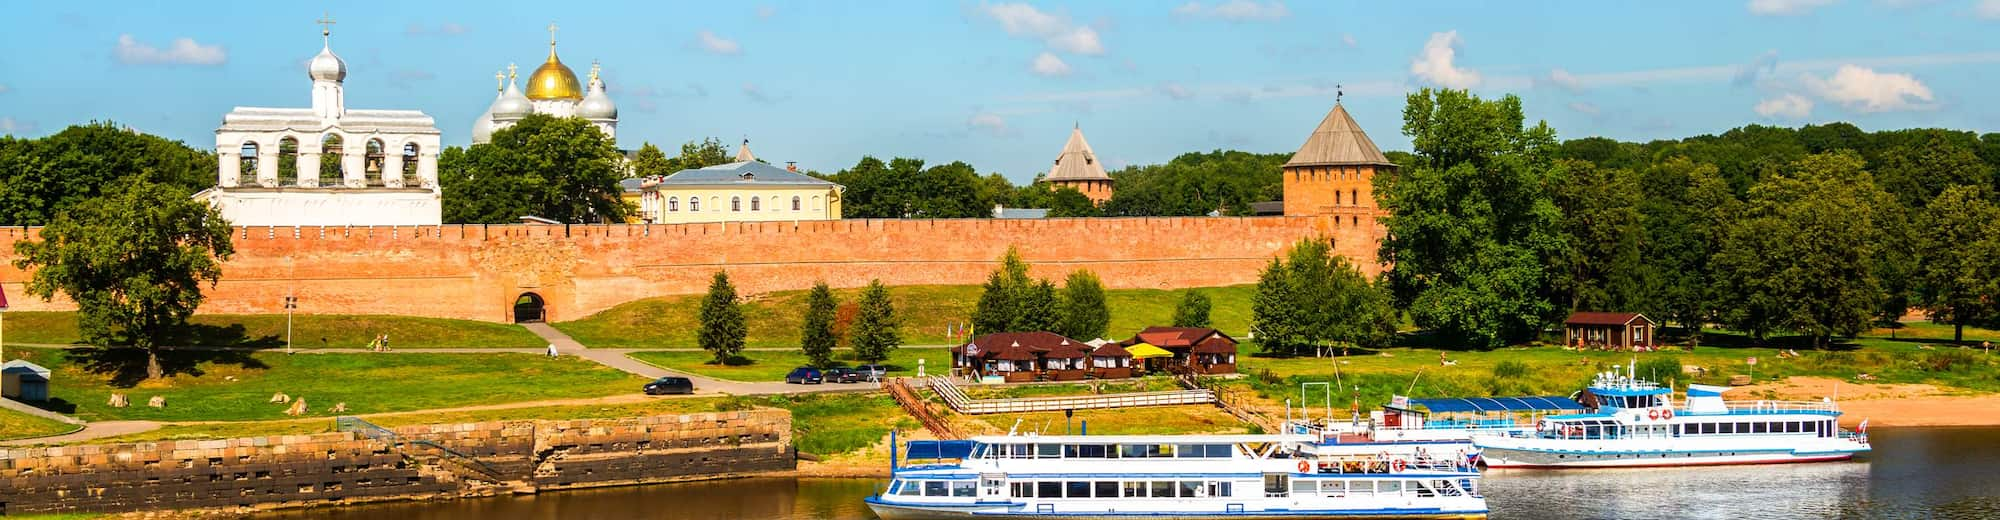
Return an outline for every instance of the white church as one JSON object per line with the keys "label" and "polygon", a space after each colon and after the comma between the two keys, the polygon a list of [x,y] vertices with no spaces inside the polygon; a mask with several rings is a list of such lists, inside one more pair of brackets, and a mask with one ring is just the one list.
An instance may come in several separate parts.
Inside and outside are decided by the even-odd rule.
{"label": "white church", "polygon": [[515,84],[518,77],[516,66],[510,63],[505,74],[497,74],[499,94],[489,108],[476,119],[471,128],[471,139],[474,144],[490,143],[492,133],[509,127],[531,114],[542,114],[558,117],[582,117],[598,129],[615,144],[618,121],[617,108],[608,95],[597,63],[593,61],[587,86],[579,81],[573,71],[559,59],[556,51],[555,24],[548,26],[550,33],[549,52],[545,62],[530,75],[525,93]]}
{"label": "white church", "polygon": [[433,118],[417,110],[380,110],[348,109],[344,103],[343,84],[347,72],[345,63],[330,50],[330,30],[322,29],[323,49],[306,64],[312,90],[310,108],[235,107],[215,132],[219,166],[217,186],[195,196],[218,207],[225,219],[238,226],[320,226],[439,225],[442,219],[437,164],[442,139]]}

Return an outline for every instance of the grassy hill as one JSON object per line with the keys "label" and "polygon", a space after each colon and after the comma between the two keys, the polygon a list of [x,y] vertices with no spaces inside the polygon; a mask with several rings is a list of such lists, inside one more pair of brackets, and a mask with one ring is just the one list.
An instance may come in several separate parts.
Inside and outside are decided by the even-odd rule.
{"label": "grassy hill", "polygon": [[[547,343],[517,325],[449,319],[379,315],[300,315],[293,316],[292,335],[295,346],[301,348],[363,348],[378,334],[389,334],[392,348],[459,347],[540,347]],[[281,348],[285,345],[286,317],[282,314],[237,315],[233,314],[202,314],[192,317],[190,329],[168,343],[177,346],[232,346]],[[8,344],[74,344],[82,342],[75,312],[8,312],[6,318]]]}
{"label": "grassy hill", "polygon": [[[578,320],[553,324],[586,346],[614,348],[695,348],[698,325],[697,314],[701,295],[683,295],[640,300],[626,303]],[[980,286],[898,286],[889,288],[906,345],[931,345],[955,343],[963,339],[946,337],[947,326],[968,324],[980,292]],[[808,291],[799,290],[750,295],[744,304],[748,347],[792,348],[798,346]],[[1124,339],[1148,325],[1168,325],[1184,290],[1116,289],[1106,291],[1112,318],[1107,337]],[[1194,289],[1205,292],[1212,301],[1211,317],[1218,329],[1240,337],[1247,330],[1250,316],[1249,301],[1255,286],[1245,285]],[[835,289],[836,297],[843,303],[857,302],[860,289]]]}

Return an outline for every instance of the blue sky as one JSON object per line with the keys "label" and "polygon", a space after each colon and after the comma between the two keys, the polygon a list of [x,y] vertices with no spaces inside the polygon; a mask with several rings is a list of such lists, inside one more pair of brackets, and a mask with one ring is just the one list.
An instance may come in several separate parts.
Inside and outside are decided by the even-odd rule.
{"label": "blue sky", "polygon": [[351,108],[419,109],[437,118],[447,144],[466,144],[471,122],[494,98],[494,71],[516,62],[524,75],[545,57],[548,23],[558,23],[561,57],[581,76],[598,59],[621,111],[621,148],[650,141],[668,148],[710,135],[731,143],[747,136],[761,158],[832,172],[867,154],[961,161],[1022,181],[1047,168],[1076,122],[1109,166],[1162,162],[1182,152],[1223,148],[1282,153],[1294,150],[1333,103],[1333,85],[1345,84],[1347,108],[1384,149],[1408,149],[1399,131],[1403,94],[1426,85],[1469,88],[1482,95],[1520,94],[1532,119],[1546,119],[1566,138],[1599,135],[1628,140],[1682,137],[1753,123],[1788,125],[1848,120],[1866,129],[1941,127],[1991,132],[2000,125],[2000,0],[1768,0],[1689,2],[1308,2],[1177,0],[1161,2],[373,2],[35,2],[13,6],[0,27],[0,133],[37,137],[79,122],[108,119],[207,148],[222,115],[234,106],[307,106],[309,89],[302,62],[319,50],[318,17],[333,11],[333,49],[348,62],[347,97]]}

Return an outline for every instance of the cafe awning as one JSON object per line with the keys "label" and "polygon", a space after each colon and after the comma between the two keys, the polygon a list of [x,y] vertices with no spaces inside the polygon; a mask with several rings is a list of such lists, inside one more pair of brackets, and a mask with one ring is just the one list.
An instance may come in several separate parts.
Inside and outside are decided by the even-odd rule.
{"label": "cafe awning", "polygon": [[1131,354],[1134,359],[1146,359],[1168,357],[1173,357],[1172,353],[1168,351],[1147,343],[1140,343],[1125,347],[1125,350]]}

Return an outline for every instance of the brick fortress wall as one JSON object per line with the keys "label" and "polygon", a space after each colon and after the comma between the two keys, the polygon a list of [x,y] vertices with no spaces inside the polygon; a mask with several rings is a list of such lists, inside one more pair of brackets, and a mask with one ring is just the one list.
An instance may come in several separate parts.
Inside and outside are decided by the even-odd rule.
{"label": "brick fortress wall", "polygon": [[[1267,261],[1304,237],[1331,237],[1336,249],[1372,275],[1378,270],[1374,252],[1381,232],[1370,208],[1334,208],[1315,216],[1043,219],[1039,220],[861,220],[598,226],[460,225],[412,227],[291,228],[239,227],[232,240],[238,254],[225,265],[223,278],[200,309],[206,313],[282,313],[282,299],[290,290],[300,297],[299,313],[406,315],[508,322],[513,303],[522,293],[533,292],[545,299],[550,321],[578,319],[618,304],[648,297],[703,293],[714,270],[726,269],[742,292],[806,289],[818,279],[837,287],[856,287],[878,278],[889,285],[980,284],[1009,246],[1016,246],[1038,275],[1058,279],[1071,269],[1091,269],[1111,288],[1170,288],[1253,283]],[[0,247],[0,286],[9,292],[15,310],[71,310],[72,303],[27,297],[21,285],[28,275],[13,267],[12,247]],[[0,228],[0,245],[35,235],[37,228]]]}

